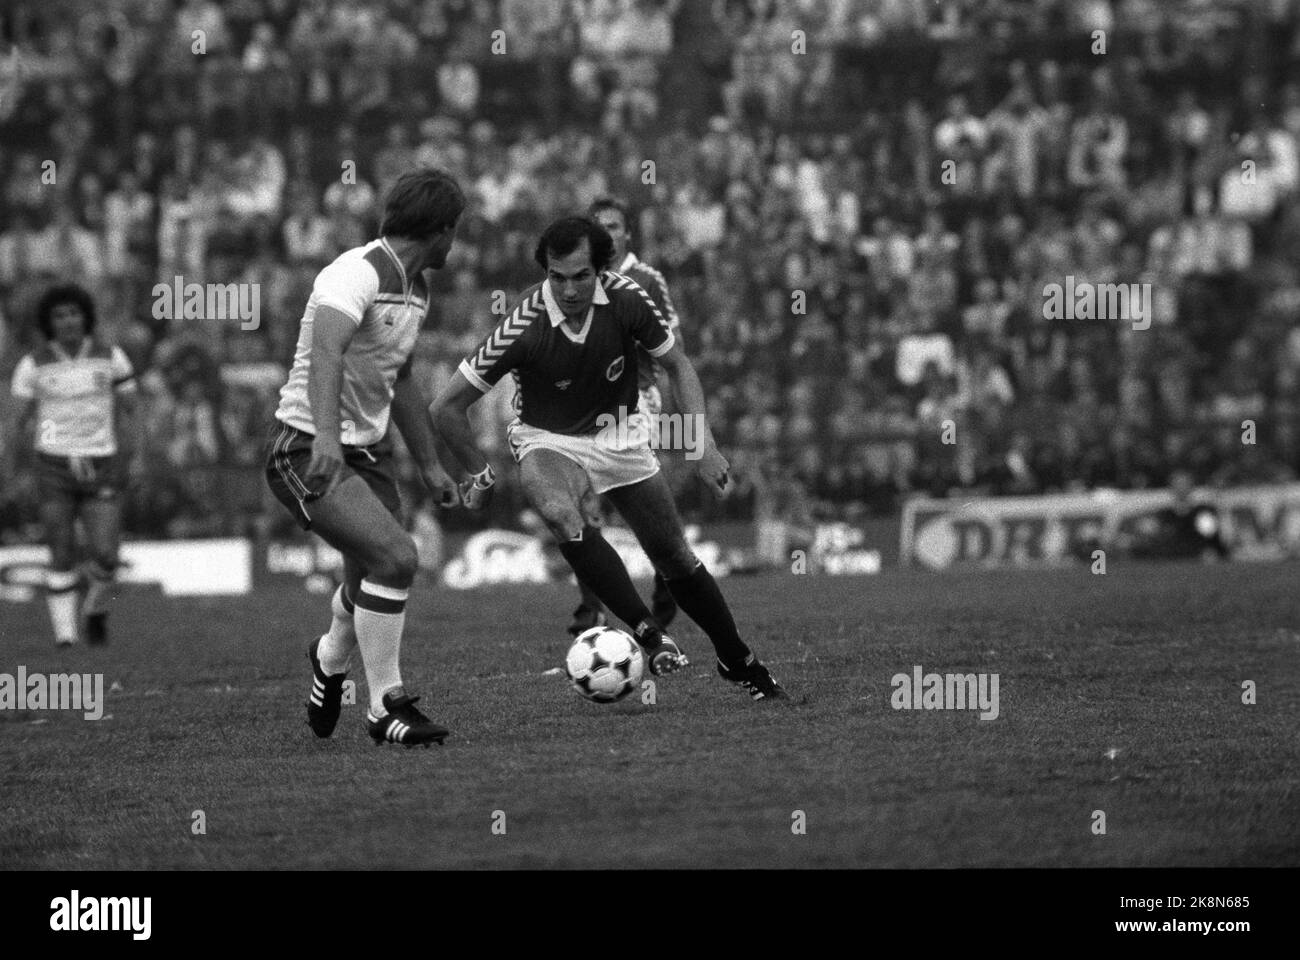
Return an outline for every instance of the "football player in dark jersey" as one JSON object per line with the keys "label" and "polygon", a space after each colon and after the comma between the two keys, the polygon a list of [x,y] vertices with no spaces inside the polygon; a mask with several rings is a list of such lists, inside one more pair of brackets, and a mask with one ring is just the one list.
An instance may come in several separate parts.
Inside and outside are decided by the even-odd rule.
{"label": "football player in dark jersey", "polygon": [[437,432],[470,475],[463,485],[465,503],[473,508],[486,502],[496,478],[475,444],[467,410],[509,372],[518,383],[518,412],[507,433],[526,497],[554,535],[568,564],[604,605],[630,627],[656,676],[687,667],[688,661],[642,601],[616,551],[586,519],[581,505],[588,490],[608,496],[666,582],[682,611],[698,624],[714,644],[720,674],[757,700],[789,697],[743,641],[716,581],[691,550],[637,404],[639,349],[643,349],[667,369],[680,412],[700,425],[697,474],[719,496],[726,486],[728,463],[716,447],[704,417],[704,395],[697,375],[653,299],[631,279],[609,269],[615,246],[607,231],[588,217],[558,219],[543,232],[534,255],[546,278],[525,291],[519,304],[488,335],[429,408]]}
{"label": "football player in dark jersey", "polygon": [[[679,343],[683,346],[679,319],[664,276],[630,250],[631,222],[628,206],[615,199],[606,197],[595,200],[588,210],[588,215],[606,229],[614,243],[613,270],[632,279],[650,295]],[[663,408],[658,362],[643,349],[638,350],[638,367],[639,411],[651,418],[658,418]],[[579,580],[580,602],[569,628],[569,633],[575,637],[585,630],[605,622],[604,606],[589,588]],[[676,615],[677,605],[662,575],[656,572],[651,607],[655,620],[666,629]],[[592,493],[584,501],[583,508],[589,522],[599,523],[602,515],[601,500]]]}

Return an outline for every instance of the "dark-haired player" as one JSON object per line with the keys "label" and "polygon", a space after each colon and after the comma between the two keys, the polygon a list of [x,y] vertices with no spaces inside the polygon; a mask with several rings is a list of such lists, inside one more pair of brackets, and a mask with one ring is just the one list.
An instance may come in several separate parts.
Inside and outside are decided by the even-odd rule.
{"label": "dark-haired player", "polygon": [[307,708],[308,722],[317,737],[330,737],[339,718],[343,685],[354,648],[359,648],[369,690],[369,735],[378,743],[425,744],[442,741],[449,732],[421,713],[403,686],[399,666],[406,599],[418,567],[415,543],[397,518],[400,502],[391,461],[390,419],[400,432],[437,504],[447,507],[459,501],[457,488],[438,463],[423,396],[411,378],[410,356],[429,308],[430,288],[423,271],[444,267],[466,200],[456,180],[439,170],[421,170],[402,175],[387,195],[379,238],[342,254],[318,274],[304,312],[292,369],[282,392],[267,455],[267,478],[272,490],[304,529],[313,530],[344,556],[345,581],[333,596],[331,628],[308,647],[314,681]]}
{"label": "dark-haired player", "polygon": [[[662,363],[669,373],[680,411],[702,425],[698,475],[719,495],[726,484],[728,467],[704,421],[704,396],[699,379],[651,297],[631,279],[606,269],[614,252],[610,234],[588,217],[566,217],[548,226],[537,246],[534,258],[547,274],[466,360],[429,410],[448,448],[472,475],[463,493],[468,506],[480,505],[489,498],[495,477],[474,442],[467,409],[508,372],[518,381],[518,418],[509,425],[508,437],[526,496],[552,532],[572,570],[610,610],[631,628],[654,674],[663,676],[689,664],[641,600],[618,554],[585,518],[581,503],[588,490],[608,496],[668,584],[681,609],[705,631],[716,649],[719,673],[757,699],[787,697],[744,642],[715,580],[686,544],[680,519],[643,424],[635,426],[639,346]],[[619,442],[600,424],[605,414],[629,423]]]}
{"label": "dark-haired player", "polygon": [[[631,223],[628,207],[616,199],[606,197],[595,200],[588,209],[588,215],[609,232],[614,245],[613,263],[615,272],[632,279],[649,294],[678,341],[683,346],[679,319],[663,274],[637,257],[630,249]],[[662,396],[659,384],[659,364],[642,348],[638,348],[638,367],[639,411],[654,419],[662,412]],[[579,580],[580,604],[574,613],[568,632],[575,637],[585,630],[605,622],[604,608],[591,589]],[[677,605],[662,575],[656,571],[651,606],[654,619],[666,629],[676,615]],[[584,500],[584,512],[589,519],[598,519],[600,511],[599,499],[593,495]]]}
{"label": "dark-haired player", "polygon": [[19,419],[19,437],[26,437],[32,431],[42,521],[51,553],[51,564],[46,576],[46,598],[57,645],[71,645],[78,639],[78,589],[82,579],[76,570],[76,520],[82,520],[88,556],[85,572],[86,590],[83,608],[86,641],[95,645],[107,642],[107,612],[119,559],[121,492],[126,464],[134,452],[134,370],[121,349],[104,345],[93,336],[96,318],[93,298],[76,284],[50,288],[37,303],[37,321],[46,344],[21,359],[13,376],[11,392],[15,399],[26,402]]}

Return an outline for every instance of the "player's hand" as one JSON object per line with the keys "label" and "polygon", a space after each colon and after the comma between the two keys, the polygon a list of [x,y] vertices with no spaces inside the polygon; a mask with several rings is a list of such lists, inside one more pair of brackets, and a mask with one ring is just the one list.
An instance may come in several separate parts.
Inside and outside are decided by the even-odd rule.
{"label": "player's hand", "polygon": [[477,511],[485,509],[491,500],[496,478],[491,466],[487,465],[479,474],[473,475],[460,485],[461,500],[466,508]]}
{"label": "player's hand", "polygon": [[322,499],[330,494],[343,478],[344,460],[342,448],[339,440],[319,435],[313,439],[311,459],[307,469],[305,478],[311,490],[310,499]]}
{"label": "player's hand", "polygon": [[435,505],[440,507],[447,508],[459,505],[461,501],[461,495],[457,484],[438,464],[426,467],[422,467],[420,473],[425,484],[432,494]]}
{"label": "player's hand", "polygon": [[728,473],[730,465],[726,458],[717,450],[716,446],[710,444],[703,452],[697,468],[698,474],[705,484],[719,497],[723,497],[728,481]]}

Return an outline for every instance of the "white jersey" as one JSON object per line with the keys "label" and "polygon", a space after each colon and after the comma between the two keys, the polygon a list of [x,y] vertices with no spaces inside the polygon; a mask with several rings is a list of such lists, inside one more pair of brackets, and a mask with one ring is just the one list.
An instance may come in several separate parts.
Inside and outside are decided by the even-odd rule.
{"label": "white jersey", "polygon": [[36,400],[36,451],[50,455],[69,457],[102,457],[117,454],[117,442],[114,426],[116,392],[135,392],[133,366],[120,348],[103,346],[87,336],[75,355],[70,355],[57,343],[51,342],[22,358],[14,372],[10,393],[18,400]]}
{"label": "white jersey", "polygon": [[383,238],[344,252],[317,275],[303,316],[293,364],[287,383],[281,388],[277,419],[297,429],[316,435],[308,389],[311,360],[312,326],[316,312],[322,305],[337,309],[353,320],[358,329],[343,354],[343,376],[340,403],[341,444],[352,446],[369,446],[381,440],[388,429],[393,388],[398,372],[410,356],[429,309],[428,289],[421,275],[408,279],[399,260]]}

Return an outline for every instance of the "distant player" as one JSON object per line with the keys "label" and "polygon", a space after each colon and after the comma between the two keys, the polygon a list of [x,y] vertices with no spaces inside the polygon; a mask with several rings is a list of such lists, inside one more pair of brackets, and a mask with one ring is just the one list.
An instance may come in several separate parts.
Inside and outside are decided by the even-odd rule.
{"label": "distant player", "polygon": [[687,667],[688,661],[643,603],[616,551],[586,519],[581,505],[588,489],[608,496],[668,584],[679,606],[707,633],[717,652],[719,673],[757,699],[782,699],[787,695],[745,644],[714,578],[689,549],[670,493],[645,430],[629,429],[625,441],[613,442],[598,422],[605,413],[629,422],[637,417],[638,346],[660,361],[669,373],[680,411],[701,424],[702,448],[697,470],[702,480],[720,496],[726,483],[728,467],[704,421],[704,399],[700,380],[652,298],[631,279],[607,269],[615,249],[606,230],[588,217],[566,217],[548,226],[534,253],[547,278],[524,292],[522,300],[466,360],[429,410],[451,452],[472,475],[462,491],[467,506],[481,506],[490,498],[495,476],[474,442],[467,409],[507,373],[513,373],[519,385],[519,413],[507,431],[525,495],[556,538],[561,552],[578,578],[633,631],[655,676]]}
{"label": "distant player", "polygon": [[107,614],[119,561],[121,494],[127,463],[134,455],[134,370],[121,349],[104,345],[94,337],[95,307],[90,294],[77,285],[59,285],[48,290],[39,300],[35,314],[46,344],[21,359],[13,376],[11,394],[25,405],[19,415],[19,438],[33,433],[40,514],[51,553],[51,564],[46,576],[46,594],[56,645],[73,645],[78,639],[78,590],[83,578],[76,570],[76,520],[83,522],[86,548],[84,618],[85,639],[92,644],[107,643]]}
{"label": "distant player", "polygon": [[438,170],[420,170],[399,177],[386,199],[379,238],[342,254],[317,275],[303,317],[292,369],[283,388],[268,449],[266,474],[271,489],[304,529],[311,529],[343,554],[345,581],[333,596],[331,629],[307,648],[314,680],[307,708],[308,723],[317,737],[330,737],[340,715],[343,685],[354,648],[359,648],[369,690],[369,735],[378,743],[426,744],[443,741],[449,732],[420,712],[403,686],[399,666],[406,601],[418,564],[416,545],[397,518],[400,502],[392,465],[390,415],[439,506],[458,503],[458,489],[438,463],[423,396],[411,377],[411,354],[430,305],[430,286],[422,271],[444,267],[466,200],[454,178]]}
{"label": "distant player", "polygon": [[[630,251],[630,217],[626,206],[613,198],[600,198],[589,207],[588,214],[608,232],[614,242],[614,271],[632,279],[649,294],[683,349],[679,319],[663,275]],[[662,397],[658,382],[659,364],[642,348],[638,347],[638,365],[639,411],[651,417],[657,417],[662,411]],[[579,581],[581,600],[569,629],[570,634],[576,636],[587,629],[606,622],[604,607],[591,589]],[[654,619],[666,629],[677,614],[677,605],[662,575],[655,572],[651,610]],[[584,503],[584,513],[589,520],[599,519],[600,503],[593,493]]]}

